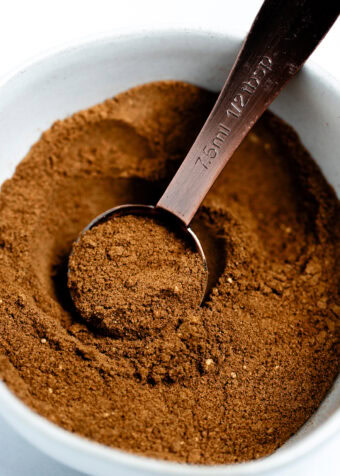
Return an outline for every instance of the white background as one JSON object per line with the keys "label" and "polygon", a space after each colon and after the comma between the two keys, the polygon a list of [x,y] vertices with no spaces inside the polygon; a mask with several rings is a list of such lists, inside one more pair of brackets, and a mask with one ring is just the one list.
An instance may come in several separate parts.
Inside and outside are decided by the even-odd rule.
{"label": "white background", "polygon": [[[69,0],[0,0],[0,76],[33,56],[46,50],[89,35],[137,26],[176,25],[223,28],[231,32],[245,35],[263,0]],[[340,80],[340,72],[339,50],[340,46],[340,22],[339,19],[312,57],[313,61],[317,62]]]}
{"label": "white background", "polygon": [[[49,49],[61,46],[77,39],[122,29],[159,25],[176,25],[223,29],[242,36],[246,33],[262,1],[258,0],[57,0],[0,0],[0,77],[8,73],[33,57]],[[80,474],[53,461],[36,450],[14,433],[14,431],[0,418],[0,476],[75,476]],[[339,80],[340,76],[339,50],[340,46],[340,21],[338,20],[330,32],[309,61],[315,61]],[[308,472],[308,476],[320,475],[331,476],[338,474],[326,452],[321,452],[316,458],[316,466]]]}

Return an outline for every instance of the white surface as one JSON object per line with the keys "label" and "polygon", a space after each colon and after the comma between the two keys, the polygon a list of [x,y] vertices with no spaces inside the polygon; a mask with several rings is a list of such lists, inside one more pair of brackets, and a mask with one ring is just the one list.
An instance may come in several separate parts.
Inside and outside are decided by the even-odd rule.
{"label": "white surface", "polygon": [[[220,1],[212,0],[208,2],[176,1],[99,1],[60,0],[57,2],[43,1],[2,0],[0,8],[0,41],[1,47],[0,76],[28,58],[48,48],[89,34],[137,25],[168,24],[192,25],[216,28],[220,30],[245,32],[261,2],[257,0]],[[0,424],[0,476],[34,476],[38,474],[44,476],[70,476],[80,474],[56,463],[33,448],[19,437],[1,419]],[[340,76],[337,48],[340,43],[339,20],[333,29],[312,58],[339,79]],[[300,469],[296,467],[294,474],[313,474],[336,475],[336,464],[339,460],[335,451],[331,453],[329,444],[318,452],[314,452],[307,473],[304,463],[300,463]],[[336,447],[335,439],[332,444]],[[37,128],[36,135],[40,132]]]}
{"label": "white surface", "polygon": [[[54,0],[0,0],[0,75],[41,51],[68,41],[105,31],[109,32],[119,28],[161,25],[181,25],[187,27],[203,27],[245,34],[263,0]],[[340,42],[340,21],[339,19],[317,50],[313,54],[313,59],[340,80],[339,46]]]}
{"label": "white surface", "polygon": [[[129,28],[134,26],[175,25],[224,29],[230,33],[235,32],[245,35],[263,0],[55,0],[0,0],[0,75],[41,51],[68,41],[103,32],[113,31],[117,28]],[[313,60],[340,80],[339,46],[340,42],[340,20],[338,20],[313,56]]]}

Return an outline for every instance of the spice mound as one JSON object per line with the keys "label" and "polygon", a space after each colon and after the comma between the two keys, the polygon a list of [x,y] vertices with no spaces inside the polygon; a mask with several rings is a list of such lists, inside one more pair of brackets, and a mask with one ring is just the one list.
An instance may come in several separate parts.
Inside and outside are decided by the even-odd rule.
{"label": "spice mound", "polygon": [[82,317],[97,328],[115,336],[140,338],[170,326],[175,327],[182,314],[199,306],[203,296],[205,284],[205,271],[202,259],[197,251],[192,250],[182,237],[155,219],[141,216],[116,216],[84,233],[74,246],[69,262],[68,284],[76,306]]}
{"label": "spice mound", "polygon": [[[32,409],[66,430],[115,448],[145,456],[192,464],[222,464],[246,461],[269,455],[287,441],[315,412],[336,378],[339,368],[340,295],[340,209],[337,197],[293,130],[268,111],[251,130],[209,192],[191,225],[201,242],[210,268],[208,294],[202,306],[193,307],[185,295],[193,284],[185,273],[187,250],[174,249],[173,263],[165,252],[165,264],[148,271],[156,273],[154,283],[146,282],[145,295],[150,321],[141,329],[146,313],[139,300],[127,310],[133,296],[143,290],[141,281],[128,287],[123,262],[131,266],[125,246],[132,238],[130,227],[113,222],[93,231],[104,235],[100,242],[87,234],[78,247],[84,257],[73,270],[85,319],[75,309],[67,283],[68,260],[74,242],[91,220],[108,209],[126,203],[155,204],[183,160],[216,100],[216,95],[183,82],[167,81],[142,85],[56,123],[44,133],[17,168],[13,178],[3,184],[0,195],[0,379]],[[96,316],[106,321],[117,314],[116,332],[110,333],[91,323],[93,305],[104,307]],[[157,300],[152,304],[153,285],[157,296],[163,286],[169,295],[167,309]],[[96,279],[88,281],[81,265],[95,264]],[[149,260],[152,247],[146,241],[139,243],[139,251]],[[184,278],[183,295],[168,289]],[[108,256],[113,246],[118,267]],[[167,272],[180,269],[174,281]],[[123,285],[111,294],[113,282]],[[121,311],[115,310],[126,292]],[[189,267],[193,272],[197,267],[194,262]]]}

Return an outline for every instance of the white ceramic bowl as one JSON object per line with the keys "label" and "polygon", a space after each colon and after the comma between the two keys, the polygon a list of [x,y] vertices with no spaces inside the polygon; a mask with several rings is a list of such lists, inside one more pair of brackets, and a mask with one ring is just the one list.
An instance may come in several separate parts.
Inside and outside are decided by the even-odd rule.
{"label": "white ceramic bowl", "polygon": [[[150,81],[170,78],[188,81],[216,91],[220,89],[241,42],[222,33],[197,30],[165,29],[119,34],[76,45],[46,56],[20,70],[0,84],[0,182],[11,176],[16,165],[27,152],[31,144],[57,119],[63,118],[80,109],[86,108],[135,85]],[[91,475],[143,475],[147,474],[205,476],[223,475],[302,474],[297,468],[304,468],[307,475],[313,474],[315,457],[322,448],[332,448],[328,456],[340,468],[340,458],[335,449],[340,440],[340,383],[339,379],[312,419],[282,448],[269,457],[249,463],[211,467],[182,465],[149,459],[111,449],[66,432],[31,411],[0,382],[0,412],[26,439],[46,453],[66,464]],[[291,124],[299,133],[304,143],[318,162],[328,180],[340,195],[339,125],[340,97],[340,86],[324,72],[314,67],[306,67],[281,94],[271,109]]]}

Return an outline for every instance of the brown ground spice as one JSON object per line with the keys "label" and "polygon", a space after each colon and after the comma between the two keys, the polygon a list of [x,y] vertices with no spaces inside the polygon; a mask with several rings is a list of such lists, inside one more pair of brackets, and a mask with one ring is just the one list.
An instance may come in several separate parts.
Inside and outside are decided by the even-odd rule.
{"label": "brown ground spice", "polygon": [[202,240],[209,259],[216,259],[217,272],[212,278],[212,291],[203,307],[168,318],[171,326],[139,339],[109,336],[93,328],[75,312],[68,293],[66,275],[68,254],[79,232],[98,214],[120,203],[155,203],[181,161],[206,117],[215,99],[213,94],[180,82],[159,82],[138,87],[53,125],[32,148],[17,169],[14,177],[3,185],[0,200],[0,376],[17,395],[33,409],[64,428],[108,445],[150,456],[184,462],[213,464],[243,461],[270,454],[296,432],[317,408],[339,371],[340,272],[339,259],[339,205],[332,190],[292,130],[270,114],[266,113],[235,154],[203,204],[193,226]]}
{"label": "brown ground spice", "polygon": [[177,325],[179,317],[190,310],[195,312],[204,297],[206,274],[202,258],[178,227],[173,229],[169,223],[148,217],[129,215],[125,216],[113,216],[107,221],[85,232],[74,245],[69,261],[68,284],[76,307],[82,316],[91,326],[101,330],[114,337],[144,338],[167,328],[171,331]]}

